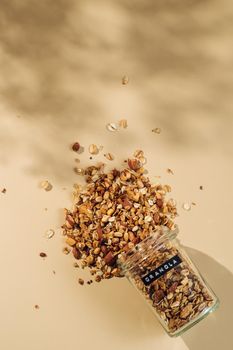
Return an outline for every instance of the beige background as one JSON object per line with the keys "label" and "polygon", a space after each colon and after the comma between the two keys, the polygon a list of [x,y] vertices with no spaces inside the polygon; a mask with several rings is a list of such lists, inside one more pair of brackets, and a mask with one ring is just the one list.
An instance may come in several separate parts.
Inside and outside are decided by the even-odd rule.
{"label": "beige background", "polygon": [[[158,0],[154,1],[90,1],[60,0],[54,1],[0,0],[0,187],[8,189],[5,194],[0,193],[1,231],[0,258],[0,349],[5,350],[120,349],[201,350],[206,348],[229,350],[233,348],[231,330],[233,307],[232,297],[233,283],[232,237],[233,117],[232,97],[233,79],[233,6],[231,0],[213,1]],[[70,143],[77,140],[86,148],[91,143],[102,144],[105,151],[114,152],[116,166],[136,148],[143,148],[147,156],[150,176],[161,175],[163,183],[167,182],[173,186],[173,197],[178,201],[180,238],[222,301],[220,309],[180,338],[172,339],[167,336],[134,289],[124,280],[111,280],[98,285],[80,287],[77,282],[79,272],[72,267],[73,260],[62,253],[63,242],[60,229],[63,207],[70,207],[72,186],[77,177],[73,172],[75,154],[69,150]],[[129,125],[128,129],[115,134],[106,132],[105,123],[127,118]],[[47,193],[38,188],[38,181],[48,179],[54,186],[52,191]],[[49,241],[43,237],[48,228],[56,229],[56,235]],[[197,202],[188,213],[182,209],[182,202]],[[128,86],[121,86],[121,78],[125,73],[131,78]],[[79,156],[83,165],[90,162],[86,152]],[[150,130],[155,127],[161,127],[162,133],[156,136]],[[49,255],[44,261],[37,255],[43,250]],[[165,173],[168,167],[174,170],[174,176]],[[35,304],[40,306],[39,310],[34,309]]]}

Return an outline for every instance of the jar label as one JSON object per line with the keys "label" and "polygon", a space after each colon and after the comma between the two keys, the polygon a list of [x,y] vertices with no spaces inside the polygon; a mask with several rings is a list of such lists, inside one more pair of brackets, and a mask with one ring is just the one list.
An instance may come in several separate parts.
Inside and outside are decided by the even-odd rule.
{"label": "jar label", "polygon": [[180,264],[182,261],[178,254],[174,256],[162,264],[154,270],[151,271],[146,275],[142,278],[143,283],[147,286],[151,284],[151,283],[159,278],[172,269]]}

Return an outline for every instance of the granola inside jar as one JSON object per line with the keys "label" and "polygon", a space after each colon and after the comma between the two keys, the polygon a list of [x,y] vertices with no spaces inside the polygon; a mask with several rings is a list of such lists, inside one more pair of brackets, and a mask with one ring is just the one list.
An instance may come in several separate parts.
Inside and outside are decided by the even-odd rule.
{"label": "granola inside jar", "polygon": [[158,230],[135,246],[133,249],[125,253],[121,254],[118,260],[123,273],[136,288],[144,297],[164,328],[170,336],[178,336],[210,313],[215,310],[219,302],[217,297],[203,279],[199,272],[184,250],[180,245],[176,237],[179,229],[171,230],[163,227]]}

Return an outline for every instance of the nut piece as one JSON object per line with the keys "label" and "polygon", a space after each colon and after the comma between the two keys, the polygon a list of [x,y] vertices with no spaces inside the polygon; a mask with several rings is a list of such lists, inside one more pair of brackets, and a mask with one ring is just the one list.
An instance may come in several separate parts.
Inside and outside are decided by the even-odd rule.
{"label": "nut piece", "polygon": [[78,152],[80,148],[80,144],[77,142],[76,142],[72,145],[72,149],[74,152]]}
{"label": "nut piece", "polygon": [[52,190],[53,187],[51,183],[48,182],[50,181],[44,180],[46,181],[41,181],[40,183],[40,187],[46,191],[48,191]]}
{"label": "nut piece", "polygon": [[108,123],[106,126],[107,130],[111,132],[114,132],[118,130],[118,128],[117,124],[113,123]]}
{"label": "nut piece", "polygon": [[128,159],[128,164],[129,168],[136,171],[137,170],[141,167],[141,164],[139,160],[137,159]]}
{"label": "nut piece", "polygon": [[118,122],[119,126],[119,127],[124,129],[128,127],[128,124],[126,119],[123,119]]}
{"label": "nut piece", "polygon": [[125,75],[125,76],[122,77],[122,85],[127,85],[129,82],[129,77]]}
{"label": "nut piece", "polygon": [[189,316],[193,309],[192,304],[190,303],[182,309],[180,313],[180,317],[185,319],[186,318]]}

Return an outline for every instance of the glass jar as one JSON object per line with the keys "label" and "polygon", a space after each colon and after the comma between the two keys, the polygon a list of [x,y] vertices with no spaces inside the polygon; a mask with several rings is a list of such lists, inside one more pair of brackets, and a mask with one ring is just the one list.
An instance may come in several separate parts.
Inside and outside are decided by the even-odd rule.
{"label": "glass jar", "polygon": [[195,266],[179,243],[176,237],[179,229],[171,231],[163,227],[139,243],[131,250],[123,254],[119,258],[119,265],[124,274],[146,300],[164,328],[170,336],[178,336],[198,322],[210,313],[215,310],[219,302],[217,297],[206,283]]}

